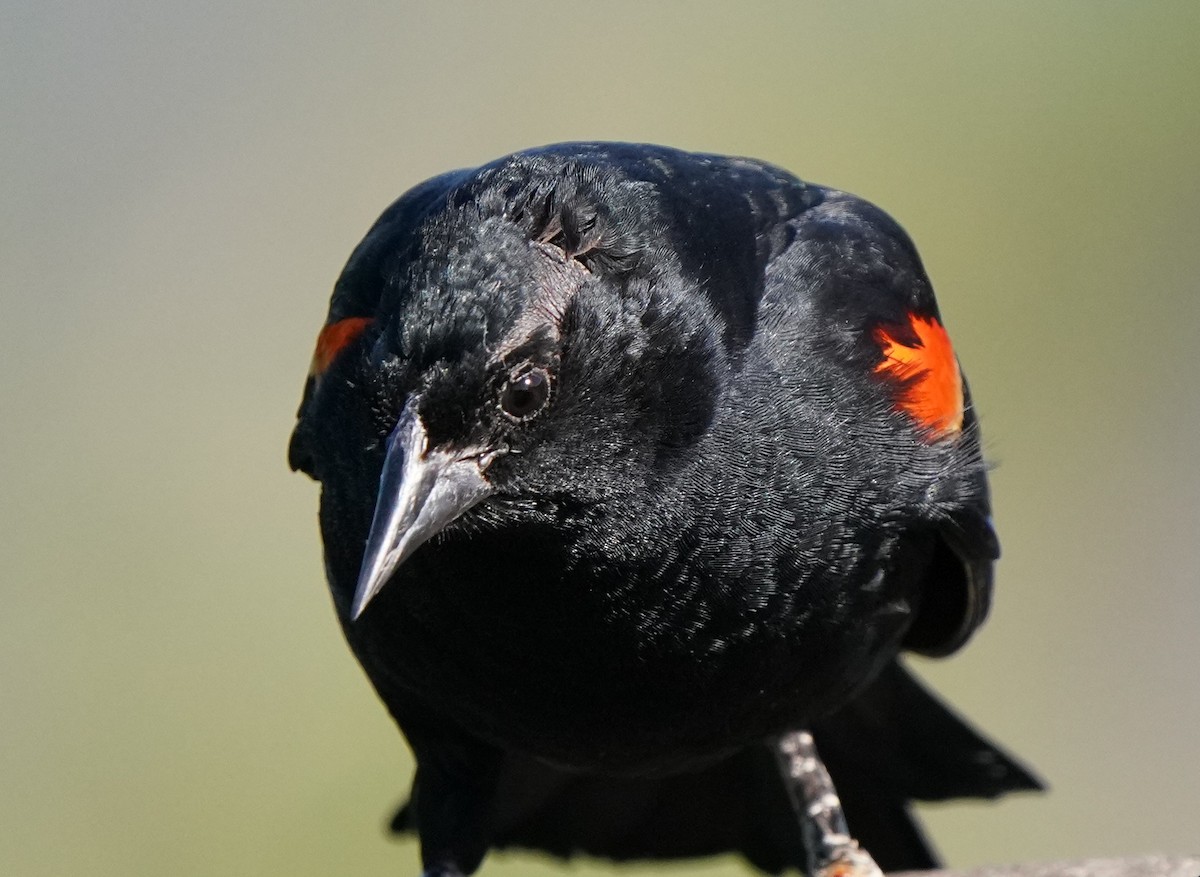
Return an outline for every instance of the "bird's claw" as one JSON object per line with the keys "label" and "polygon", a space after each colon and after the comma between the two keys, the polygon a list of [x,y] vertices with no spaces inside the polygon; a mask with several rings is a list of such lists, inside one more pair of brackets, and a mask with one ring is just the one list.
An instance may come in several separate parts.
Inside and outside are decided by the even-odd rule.
{"label": "bird's claw", "polygon": [[435,865],[424,870],[421,877],[463,877],[462,872],[456,867],[449,865]]}
{"label": "bird's claw", "polygon": [[815,871],[813,877],[884,877],[882,871],[868,852],[858,846],[854,841],[850,841],[846,846],[841,848],[828,859],[826,863]]}

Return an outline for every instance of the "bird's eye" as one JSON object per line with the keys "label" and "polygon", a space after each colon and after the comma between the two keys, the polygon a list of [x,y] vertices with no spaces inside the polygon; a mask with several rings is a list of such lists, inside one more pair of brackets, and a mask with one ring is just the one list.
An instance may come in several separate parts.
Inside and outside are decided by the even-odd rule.
{"label": "bird's eye", "polygon": [[500,405],[505,414],[518,421],[528,419],[536,414],[547,403],[550,393],[550,376],[544,369],[535,368],[519,374],[512,378],[505,387],[501,396]]}

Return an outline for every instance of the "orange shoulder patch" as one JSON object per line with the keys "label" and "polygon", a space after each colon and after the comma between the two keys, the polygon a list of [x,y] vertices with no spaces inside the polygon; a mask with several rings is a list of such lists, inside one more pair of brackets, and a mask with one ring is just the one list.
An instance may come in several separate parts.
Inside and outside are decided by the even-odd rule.
{"label": "orange shoulder patch", "polygon": [[319,334],[309,373],[314,377],[323,374],[342,350],[359,337],[366,328],[373,322],[373,318],[351,317],[324,326]]}
{"label": "orange shoulder patch", "polygon": [[961,372],[947,332],[937,319],[914,314],[909,314],[909,327],[877,327],[872,335],[880,346],[884,358],[873,370],[894,380],[897,386],[896,406],[909,415],[937,440],[962,430],[964,403]]}

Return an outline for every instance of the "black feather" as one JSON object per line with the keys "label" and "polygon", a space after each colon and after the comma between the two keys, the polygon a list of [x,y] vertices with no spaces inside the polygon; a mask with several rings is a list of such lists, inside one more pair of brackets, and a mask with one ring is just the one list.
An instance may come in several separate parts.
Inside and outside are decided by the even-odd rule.
{"label": "black feather", "polygon": [[[959,648],[987,616],[996,554],[977,420],[964,386],[962,427],[935,436],[898,402],[899,388],[881,374],[880,326],[919,347],[913,319],[941,321],[930,284],[912,242],[887,214],[853,195],[806,183],[766,163],[631,144],[579,143],[528,151],[429,181],[390,206],[354,252],[334,291],[329,321],[369,316],[372,328],[309,383],[291,448],[292,463],[322,481],[321,521],[330,584],[347,639],[413,747],[419,767],[413,797],[395,827],[419,831],[427,869],[473,870],[489,847],[517,846],[622,859],[700,856],[734,849],[771,873],[804,863],[802,838],[769,746],[783,731],[811,727],[843,797],[852,828],[886,867],[925,867],[935,861],[907,809],[912,799],[991,795],[1037,786],[1032,777],[928,695],[896,662],[902,648],[942,655]],[[386,453],[392,466],[436,455],[485,480],[488,498],[451,509],[436,535],[410,553],[356,621],[350,611],[372,520],[392,520],[396,497],[378,494]],[[507,384],[533,368],[546,378],[545,408],[515,419],[502,410]],[[420,426],[421,446],[389,451],[391,431],[410,408]]]}

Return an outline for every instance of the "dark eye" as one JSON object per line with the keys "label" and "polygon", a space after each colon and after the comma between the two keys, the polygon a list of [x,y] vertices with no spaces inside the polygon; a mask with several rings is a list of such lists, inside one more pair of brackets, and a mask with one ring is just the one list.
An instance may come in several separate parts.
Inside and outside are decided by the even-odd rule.
{"label": "dark eye", "polygon": [[533,416],[547,403],[550,393],[550,376],[544,369],[536,368],[517,375],[510,380],[503,391],[500,401],[502,410],[510,417],[517,420],[524,420]]}

